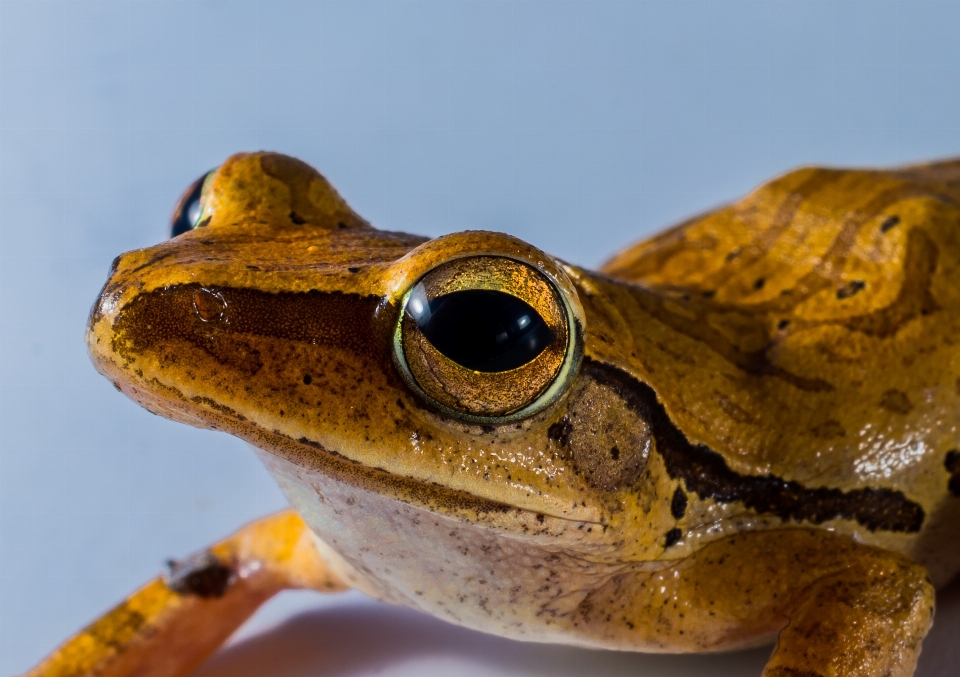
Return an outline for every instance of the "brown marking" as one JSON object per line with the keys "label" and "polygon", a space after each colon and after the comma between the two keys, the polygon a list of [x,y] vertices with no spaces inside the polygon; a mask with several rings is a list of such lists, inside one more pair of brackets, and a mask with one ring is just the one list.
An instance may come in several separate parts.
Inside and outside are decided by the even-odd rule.
{"label": "brown marking", "polygon": [[814,436],[825,439],[844,437],[846,433],[841,423],[836,420],[831,419],[819,424],[810,429]]}
{"label": "brown marking", "polygon": [[651,388],[618,368],[586,358],[583,369],[584,376],[613,390],[627,405],[649,424],[656,442],[655,448],[662,458],[671,478],[683,480],[686,490],[721,503],[740,502],[757,512],[774,514],[782,519],[817,524],[836,519],[854,520],[872,531],[917,532],[922,526],[925,515],[922,507],[904,496],[902,492],[884,488],[864,488],[848,491],[825,487],[809,488],[795,481],[787,481],[773,475],[759,476],[741,475],[730,469],[722,455],[701,444],[693,445],[671,420]]}
{"label": "brown marking", "polygon": [[[664,292],[637,286],[628,288],[632,296],[643,310],[677,331],[698,342],[747,373],[757,376],[773,376],[803,390],[820,392],[834,390],[833,385],[819,378],[808,378],[787,371],[771,362],[767,353],[776,343],[775,337],[769,337],[766,345],[754,351],[744,351],[722,332],[712,327],[707,318],[714,313],[732,313],[740,316],[745,327],[753,327],[755,333],[765,335],[768,322],[764,313],[772,311],[781,312],[790,310],[832,282],[815,270],[805,276],[799,286],[805,293],[788,295],[777,301],[752,305],[716,303],[708,299],[684,297],[672,298],[683,288],[677,287],[669,297],[673,303],[682,304],[693,316],[682,315],[666,309]],[[914,227],[909,233],[903,264],[904,279],[897,297],[890,305],[862,315],[836,320],[804,323],[804,327],[841,324],[850,330],[882,338],[893,335],[903,326],[917,317],[928,315],[940,309],[930,290],[938,258],[938,248],[924,231]],[[850,243],[841,246],[836,243],[831,247],[833,264],[839,269]],[[882,193],[883,203],[889,202],[892,196]],[[856,232],[852,230],[843,237],[850,239]]]}
{"label": "brown marking", "polygon": [[914,407],[906,394],[899,390],[891,389],[884,393],[880,402],[880,406],[889,411],[904,415],[908,414]]}
{"label": "brown marking", "polygon": [[717,392],[715,394],[720,407],[730,418],[739,423],[746,424],[756,424],[756,418],[749,412],[739,406],[729,397],[721,393]]}
{"label": "brown marking", "polygon": [[113,346],[115,352],[128,359],[162,342],[182,340],[192,344],[218,361],[250,374],[255,373],[261,366],[258,349],[246,337],[266,337],[346,348],[361,354],[389,354],[374,348],[371,328],[379,297],[334,292],[270,293],[253,289],[233,288],[203,289],[206,293],[218,295],[225,308],[218,318],[205,322],[194,310],[194,297],[202,290],[199,285],[190,284],[166,288],[138,295],[120,313],[115,323]]}
{"label": "brown marking", "polygon": [[118,652],[123,651],[130,640],[140,632],[147,620],[143,613],[135,609],[127,602],[123,602],[114,609],[112,613],[102,617],[87,627],[86,631],[89,636],[104,646]]}
{"label": "brown marking", "polygon": [[[816,392],[834,391],[834,386],[820,378],[809,378],[792,373],[770,362],[767,353],[772,341],[757,351],[743,351],[722,332],[712,327],[707,319],[712,309],[707,308],[708,301],[690,300],[684,303],[685,307],[695,313],[694,318],[672,312],[664,304],[665,298],[655,291],[640,286],[629,286],[627,290],[642,310],[676,331],[699,343],[746,373],[756,376],[773,376],[802,390]],[[754,313],[743,311],[744,318],[755,325],[757,331],[765,333],[766,318],[761,316],[751,317]]]}
{"label": "brown marking", "polygon": [[930,290],[938,259],[938,250],[935,244],[923,230],[915,228],[909,231],[907,245],[903,263],[903,283],[896,299],[888,306],[866,314],[850,318],[841,323],[851,330],[882,338],[894,335],[900,328],[917,317],[928,315],[940,309]]}
{"label": "brown marking", "polygon": [[170,572],[167,584],[169,588],[183,595],[194,595],[203,598],[218,598],[223,596],[236,578],[233,568],[223,563],[210,552],[203,552],[182,561],[169,560],[168,564]]}

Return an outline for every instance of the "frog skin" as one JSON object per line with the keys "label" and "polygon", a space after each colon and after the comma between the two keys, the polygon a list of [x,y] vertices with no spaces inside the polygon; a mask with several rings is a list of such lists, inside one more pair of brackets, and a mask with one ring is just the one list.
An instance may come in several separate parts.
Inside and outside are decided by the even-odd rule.
{"label": "frog skin", "polygon": [[[950,581],[960,564],[960,160],[881,171],[804,168],[782,175],[744,198],[628,248],[595,272],[562,262],[507,234],[473,231],[432,239],[375,229],[354,213],[322,176],[299,160],[268,152],[234,155],[193,189],[198,226],[163,243],[118,256],[90,316],[86,337],[93,363],[119,390],[154,413],[195,426],[226,431],[251,443],[290,501],[292,510],[258,522],[171,569],[73,638],[30,675],[187,674],[267,598],[285,587],[360,591],[476,629],[517,639],[646,652],[718,651],[777,641],[765,677],[910,676],[933,616],[934,588]],[[507,308],[506,295],[533,308],[542,350],[512,347],[498,368],[475,366],[464,324]],[[441,322],[440,304],[457,295],[458,319]]]}

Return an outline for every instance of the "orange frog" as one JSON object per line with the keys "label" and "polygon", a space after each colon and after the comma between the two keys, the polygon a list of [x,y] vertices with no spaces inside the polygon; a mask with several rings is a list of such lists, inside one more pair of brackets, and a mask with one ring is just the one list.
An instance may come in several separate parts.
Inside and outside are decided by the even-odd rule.
{"label": "orange frog", "polygon": [[300,161],[274,153],[236,154],[189,189],[175,215],[173,239],[119,256],[89,318],[87,342],[95,367],[122,392],[154,413],[193,425],[226,431],[251,443],[293,506],[181,562],[64,644],[30,675],[184,676],[208,656],[267,598],[288,587],[330,592],[351,588],[476,629],[518,639],[650,652],[734,650],[777,640],[765,677],[910,677],[934,614],[934,592],[960,569],[960,160],[880,171],[807,168],[785,174],[738,202],[681,224],[619,254],[596,273],[567,264],[507,234],[466,231],[434,239],[376,229],[354,213],[322,176]]}

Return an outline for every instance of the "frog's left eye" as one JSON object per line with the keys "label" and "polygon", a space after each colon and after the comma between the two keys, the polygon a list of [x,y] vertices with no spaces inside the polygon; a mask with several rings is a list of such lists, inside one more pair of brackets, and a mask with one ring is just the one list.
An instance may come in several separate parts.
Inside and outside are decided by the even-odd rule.
{"label": "frog's left eye", "polygon": [[578,331],[572,312],[562,292],[544,274],[526,263],[498,256],[476,256],[447,262],[426,274],[405,296],[395,335],[394,357],[408,385],[438,408],[457,417],[480,422],[512,420],[534,414],[557,398],[576,367]]}
{"label": "frog's left eye", "polygon": [[183,194],[178,202],[171,219],[171,237],[175,237],[196,227],[200,221],[203,210],[207,190],[209,189],[210,179],[216,174],[216,168],[197,179]]}

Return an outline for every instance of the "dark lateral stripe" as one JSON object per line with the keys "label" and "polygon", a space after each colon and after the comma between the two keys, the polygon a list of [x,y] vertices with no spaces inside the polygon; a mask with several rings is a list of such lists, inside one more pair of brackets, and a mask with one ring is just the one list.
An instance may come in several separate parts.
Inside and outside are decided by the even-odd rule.
{"label": "dark lateral stripe", "polygon": [[681,480],[687,489],[705,499],[711,498],[721,503],[739,502],[760,513],[774,514],[784,520],[804,521],[816,524],[839,518],[856,521],[871,531],[916,532],[920,530],[925,516],[921,506],[905,497],[902,492],[884,488],[863,488],[845,492],[834,488],[808,488],[796,481],[787,481],[772,475],[761,476],[741,475],[730,469],[721,455],[703,444],[692,445],[669,417],[652,388],[615,367],[586,358],[584,364],[584,374],[617,393],[631,409],[649,423],[656,442],[656,449],[663,459],[669,476]]}

